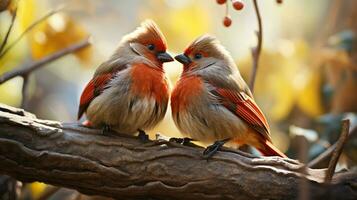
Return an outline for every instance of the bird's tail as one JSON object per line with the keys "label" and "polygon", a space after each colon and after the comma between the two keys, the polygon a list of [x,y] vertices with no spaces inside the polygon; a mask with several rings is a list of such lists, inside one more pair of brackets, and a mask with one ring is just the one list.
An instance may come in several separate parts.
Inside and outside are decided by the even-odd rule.
{"label": "bird's tail", "polygon": [[285,158],[287,158],[287,156],[278,149],[270,142],[267,139],[263,144],[262,142],[262,147],[260,148],[256,148],[265,156],[279,156]]}

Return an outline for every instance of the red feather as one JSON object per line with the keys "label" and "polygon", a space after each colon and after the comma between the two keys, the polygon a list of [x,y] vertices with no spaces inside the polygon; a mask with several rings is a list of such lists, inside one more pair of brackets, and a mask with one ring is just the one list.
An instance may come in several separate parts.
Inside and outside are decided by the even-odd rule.
{"label": "red feather", "polygon": [[166,82],[163,69],[159,68],[155,68],[151,67],[146,64],[142,63],[132,64],[131,77],[131,92],[137,95],[142,96],[153,96],[158,103],[166,102],[168,101],[169,91],[167,82]]}
{"label": "red feather", "polygon": [[102,74],[95,77],[87,84],[83,92],[82,93],[80,100],[80,104],[78,112],[78,118],[79,120],[88,107],[91,101],[100,94],[102,93],[105,88],[106,84],[111,80],[114,74],[115,73],[105,73],[107,74]]}
{"label": "red feather", "polygon": [[245,121],[250,127],[262,135],[266,140],[271,141],[270,136],[269,126],[265,117],[262,112],[251,97],[243,93],[241,93],[227,89],[217,88],[215,91],[221,99],[223,106],[224,106],[238,117]]}
{"label": "red feather", "polygon": [[263,148],[261,148],[257,147],[258,150],[265,156],[281,156],[279,157],[287,158],[287,156],[278,149],[270,142],[266,140],[266,141],[262,143]]}
{"label": "red feather", "polygon": [[252,98],[244,93],[237,92],[227,89],[218,88],[215,91],[221,99],[222,104],[229,110],[235,114],[235,115],[243,120],[247,123],[249,127],[258,132],[263,138],[257,140],[262,141],[256,147],[263,155],[268,156],[273,156],[288,157],[276,148],[271,142],[269,127],[266,119],[264,115]]}

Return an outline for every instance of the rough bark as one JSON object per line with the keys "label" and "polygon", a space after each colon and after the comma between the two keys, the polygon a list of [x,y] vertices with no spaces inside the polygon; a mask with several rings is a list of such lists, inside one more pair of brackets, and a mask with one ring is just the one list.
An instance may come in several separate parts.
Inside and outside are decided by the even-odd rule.
{"label": "rough bark", "polygon": [[26,182],[35,181],[40,181],[58,186],[72,188],[86,194],[93,194],[122,199],[294,199],[298,198],[299,183],[308,184],[310,198],[319,199],[357,199],[357,171],[351,171],[335,174],[330,185],[322,184],[325,170],[315,170],[307,168],[294,160],[271,157],[258,158],[242,152],[226,148],[219,152],[208,161],[202,158],[202,148],[184,146],[162,140],[145,143],[140,142],[137,138],[130,136],[116,135],[106,136],[101,134],[101,130],[88,129],[74,124],[67,124],[53,121],[37,119],[34,115],[19,109],[0,104],[0,173],[4,173]]}

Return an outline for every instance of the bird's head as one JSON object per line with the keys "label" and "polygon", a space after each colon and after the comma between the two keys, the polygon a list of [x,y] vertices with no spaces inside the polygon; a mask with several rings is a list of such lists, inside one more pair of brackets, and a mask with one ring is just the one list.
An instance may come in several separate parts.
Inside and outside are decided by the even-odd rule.
{"label": "bird's head", "polygon": [[167,52],[167,45],[166,40],[162,33],[154,21],[150,20],[145,20],[136,30],[129,34],[124,37],[121,43],[123,44],[127,44],[131,50],[137,54],[146,58],[153,62],[161,65],[165,62],[170,62],[174,60]]}
{"label": "bird's head", "polygon": [[196,71],[199,70],[204,69],[215,66],[216,68],[220,65],[214,65],[217,64],[223,63],[226,65],[222,65],[222,67],[234,65],[233,59],[231,57],[229,53],[220,43],[215,37],[208,35],[204,35],[199,37],[195,40],[185,49],[184,53],[176,56],[175,57],[176,60],[183,64],[184,68],[184,72]]}

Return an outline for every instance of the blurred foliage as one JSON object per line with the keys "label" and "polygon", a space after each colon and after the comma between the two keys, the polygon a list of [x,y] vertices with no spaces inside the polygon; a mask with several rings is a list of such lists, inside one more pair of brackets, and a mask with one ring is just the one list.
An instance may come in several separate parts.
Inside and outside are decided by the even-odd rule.
{"label": "blurred foliage", "polygon": [[304,112],[310,116],[315,117],[313,116],[318,116],[324,113],[325,111],[323,104],[322,94],[321,87],[322,79],[321,75],[318,70],[313,70],[311,73],[306,75],[306,79],[307,79],[305,83],[302,83],[302,87],[298,92],[299,97],[297,101],[297,106]]}
{"label": "blurred foliage", "polygon": [[352,53],[352,52],[356,51],[356,36],[354,32],[350,30],[346,30],[344,31],[343,31],[330,37],[328,41],[329,46],[333,47],[334,48],[340,49],[348,53]]}
{"label": "blurred foliage", "polygon": [[44,191],[46,187],[46,184],[38,182],[33,182],[35,183],[31,183],[29,186],[30,192],[31,190],[31,195],[33,199],[38,199]]}
{"label": "blurred foliage", "polygon": [[328,94],[330,105],[331,112],[335,113],[350,112],[357,112],[357,94],[350,91],[357,91],[357,65],[349,55],[347,51],[343,50],[338,47],[337,48],[331,49],[326,50],[323,54],[323,59],[322,66],[325,77],[325,87],[329,88],[328,92],[332,94]]}
{"label": "blurred foliage", "polygon": [[[35,59],[38,59],[62,49],[82,40],[88,36],[84,29],[80,26],[72,19],[68,16],[62,13],[59,13],[52,16],[44,23],[39,26],[38,29],[34,30],[31,39],[31,44],[32,54]],[[90,48],[86,48],[75,53],[81,61],[88,61],[91,57]]]}
{"label": "blurred foliage", "polygon": [[[24,60],[29,51],[32,56],[32,58],[36,60],[69,46],[90,36],[88,32],[78,22],[68,15],[62,12],[53,15],[37,25],[18,43],[0,60],[0,75],[20,65],[22,60]],[[45,15],[49,6],[47,2],[41,2],[34,0],[27,0],[25,1],[12,1],[8,8],[9,12],[2,14],[3,20],[7,23],[1,23],[0,26],[3,30],[7,30],[10,22],[11,15],[17,8],[17,16],[12,33],[7,44],[11,44],[29,27],[37,20]],[[0,86],[0,101],[13,106],[19,106],[21,98],[21,81],[17,80],[12,80]],[[75,53],[76,57],[82,62],[82,66],[89,66],[92,59],[92,47],[87,47]],[[0,32],[1,39],[5,32]]]}
{"label": "blurred foliage", "polygon": [[10,3],[10,0],[1,0],[0,3],[0,12],[1,12],[7,9]]}
{"label": "blurred foliage", "polygon": [[[280,121],[284,119],[288,116],[295,105],[304,111],[308,116],[315,117],[323,113],[323,107],[321,103],[320,87],[321,77],[318,73],[316,76],[314,68],[309,68],[306,63],[310,50],[307,43],[301,40],[293,41],[283,40],[277,43],[277,49],[274,51],[263,51],[260,60],[260,66],[257,77],[255,89],[255,95],[258,102],[262,106],[268,110],[267,115],[274,121]],[[249,77],[250,73],[252,58],[248,56],[240,62],[241,71],[244,77]]]}
{"label": "blurred foliage", "polygon": [[[78,42],[88,37],[89,35],[85,29],[77,22],[73,18],[62,12],[55,14],[51,16],[42,23],[41,23],[32,30],[28,37],[30,43],[31,53],[34,59],[39,59],[52,53],[69,46],[74,43]],[[22,28],[24,30],[32,24],[36,19],[40,17],[39,13],[42,15],[43,12],[39,12],[41,9],[44,5],[37,5],[41,3],[34,0],[29,0],[25,1],[19,1],[19,9],[18,13],[20,17],[19,21]],[[74,53],[81,61],[85,62],[90,60],[92,56],[91,53],[91,47],[89,47]]]}
{"label": "blurred foliage", "polygon": [[22,81],[18,78],[9,81],[1,85],[0,86],[0,102],[10,105],[15,106],[20,106],[21,100],[21,93]]}

